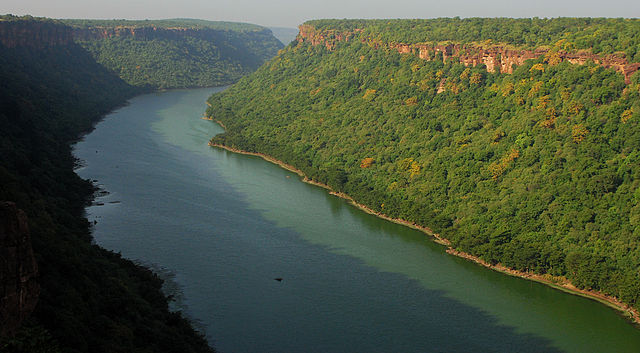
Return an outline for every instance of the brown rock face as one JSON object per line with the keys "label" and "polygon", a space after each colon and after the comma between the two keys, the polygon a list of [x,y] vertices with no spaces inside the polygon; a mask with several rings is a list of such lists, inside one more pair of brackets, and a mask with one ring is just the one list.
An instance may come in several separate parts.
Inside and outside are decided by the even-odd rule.
{"label": "brown rock face", "polygon": [[297,38],[298,42],[309,41],[313,45],[325,45],[329,50],[333,50],[338,42],[345,41],[349,41],[359,30],[356,29],[354,32],[332,30],[318,31],[315,27],[308,25],[299,25],[299,34]]}
{"label": "brown rock face", "polygon": [[38,270],[31,244],[30,236],[25,213],[17,208],[14,202],[0,201],[0,335],[9,336],[14,335],[21,323],[29,316],[36,306],[40,292],[40,288],[36,280]]}
{"label": "brown rock face", "polygon": [[[486,47],[472,44],[417,44],[391,43],[385,44],[365,39],[360,39],[375,49],[387,48],[403,54],[411,54],[425,60],[434,60],[438,54],[442,54],[442,60],[446,61],[453,58],[466,66],[476,66],[482,64],[486,66],[488,72],[513,73],[514,67],[521,65],[527,60],[536,59],[547,54],[548,49],[524,50],[508,48],[498,45]],[[567,61],[573,64],[585,65],[589,62],[593,62],[606,68],[611,68],[621,73],[624,77],[626,83],[630,84],[630,76],[640,69],[640,63],[629,63],[623,54],[598,55],[587,52],[570,53],[564,52],[558,52],[553,55],[560,61]],[[301,25],[299,29],[298,42],[308,42],[314,45],[325,45],[329,50],[333,50],[338,42],[351,40],[360,30],[356,29],[352,32],[345,31],[341,32],[335,30],[319,31],[309,25]]]}
{"label": "brown rock face", "polygon": [[0,21],[0,43],[8,48],[21,47],[41,48],[69,44],[73,41],[71,30],[66,26],[53,23],[32,21]]}

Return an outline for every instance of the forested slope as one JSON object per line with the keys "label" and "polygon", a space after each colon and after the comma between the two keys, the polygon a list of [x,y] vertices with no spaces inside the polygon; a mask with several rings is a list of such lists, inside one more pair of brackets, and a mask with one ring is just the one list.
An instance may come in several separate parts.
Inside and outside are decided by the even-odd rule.
{"label": "forested slope", "polygon": [[[434,20],[312,21],[302,26],[299,41],[289,46],[274,59],[226,91],[210,97],[208,115],[224,124],[227,132],[212,139],[212,143],[270,155],[296,167],[312,178],[348,195],[378,212],[429,227],[451,242],[453,248],[472,254],[490,263],[547,276],[552,281],[570,280],[576,286],[605,293],[638,308],[640,304],[640,88],[637,66],[639,20],[580,19],[522,20],[506,19],[440,19]],[[497,63],[491,70],[486,63]]]}
{"label": "forested slope", "polygon": [[[75,163],[69,143],[89,129],[100,117],[140,91],[126,83],[96,62],[87,51],[72,41],[71,29],[54,21],[26,18],[3,18],[0,24],[0,199],[14,202],[26,213],[39,272],[40,297],[34,312],[17,336],[11,339],[0,337],[0,352],[211,352],[207,342],[180,314],[168,311],[168,299],[160,292],[162,282],[154,273],[93,244],[89,224],[84,215],[85,204],[94,191],[91,183],[78,177],[73,171]],[[2,258],[3,272],[7,262]]]}
{"label": "forested slope", "polygon": [[74,28],[73,35],[76,41],[91,53],[98,62],[119,76],[129,84],[155,89],[220,86],[235,82],[242,76],[255,70],[267,60],[273,57],[282,46],[269,29],[255,25],[229,22],[217,22],[188,19],[140,21],[116,20],[62,20]]}

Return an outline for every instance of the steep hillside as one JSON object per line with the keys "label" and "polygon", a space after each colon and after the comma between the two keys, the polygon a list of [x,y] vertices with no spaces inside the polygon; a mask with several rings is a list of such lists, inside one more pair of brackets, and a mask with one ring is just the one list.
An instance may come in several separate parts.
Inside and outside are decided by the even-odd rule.
{"label": "steep hillside", "polygon": [[538,274],[538,279],[602,293],[632,306],[640,308],[640,96],[638,44],[640,21],[616,19],[440,19],[432,20],[315,20],[301,25],[298,40],[269,63],[228,90],[210,97],[208,115],[224,124],[227,133],[212,138],[212,144],[268,154],[298,168],[310,178],[346,194],[375,212],[433,229],[449,241],[451,253],[475,255],[477,261],[517,270],[520,275]]}
{"label": "steep hillside", "polygon": [[242,76],[253,71],[276,54],[283,46],[268,29],[250,24],[183,19],[143,21],[109,20],[64,20],[63,22],[73,27],[73,38],[93,55],[98,62],[118,75],[130,85],[154,88],[176,88],[218,86],[233,83]]}
{"label": "steep hillside", "polygon": [[[75,163],[69,143],[88,130],[101,116],[141,90],[126,83],[96,62],[87,51],[72,41],[72,29],[56,22],[29,18],[3,18],[0,22],[0,202],[0,254],[9,254],[0,258],[0,285],[3,289],[0,299],[0,333],[14,333],[17,326],[35,306],[35,310],[14,338],[0,337],[0,352],[211,352],[207,343],[180,314],[168,311],[168,300],[161,292],[162,281],[152,272],[97,246],[92,244],[89,224],[84,216],[84,206],[94,191],[91,183],[78,177],[73,171]],[[33,264],[30,247],[25,244],[30,236],[37,265]]]}

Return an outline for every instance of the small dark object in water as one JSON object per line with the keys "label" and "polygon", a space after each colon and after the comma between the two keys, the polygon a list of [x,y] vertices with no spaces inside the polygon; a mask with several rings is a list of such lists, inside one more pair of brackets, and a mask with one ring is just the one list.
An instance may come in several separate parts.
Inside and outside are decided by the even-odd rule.
{"label": "small dark object in water", "polygon": [[97,224],[97,222],[95,219],[93,223],[95,224],[93,225]]}
{"label": "small dark object in water", "polygon": [[283,279],[281,278],[275,278],[274,280],[281,282]]}

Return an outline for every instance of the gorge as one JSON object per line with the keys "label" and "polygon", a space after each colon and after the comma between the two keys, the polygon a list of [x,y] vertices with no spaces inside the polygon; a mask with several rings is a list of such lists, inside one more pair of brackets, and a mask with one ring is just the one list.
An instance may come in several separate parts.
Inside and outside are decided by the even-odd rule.
{"label": "gorge", "polygon": [[[0,242],[2,290],[0,294],[1,350],[32,352],[100,352],[133,351],[210,352],[212,345],[224,351],[577,351],[638,351],[640,337],[634,325],[640,300],[640,79],[640,21],[623,19],[533,19],[315,20],[302,24],[297,40],[285,47],[265,28],[248,24],[181,19],[145,21],[109,20],[54,20],[6,15],[0,18]],[[423,233],[376,218],[262,160],[207,147],[207,143],[284,162],[309,179],[375,214],[434,231],[446,247],[434,243]],[[496,269],[602,297],[625,311],[622,315],[598,303],[487,269],[447,253],[458,255]],[[167,89],[230,85],[222,88],[163,91]],[[85,213],[91,195],[99,197]],[[78,143],[78,135],[96,129]],[[77,141],[74,158],[69,144]]]}
{"label": "gorge", "polygon": [[174,91],[135,97],[130,105],[109,115],[93,132],[75,146],[74,154],[86,162],[78,172],[83,178],[96,178],[106,193],[87,209],[90,222],[97,221],[93,232],[97,243],[169,274],[177,306],[197,322],[220,352],[257,352],[398,351],[407,352],[444,351],[596,352],[601,351],[633,352],[640,343],[640,332],[613,310],[594,301],[567,294],[542,285],[495,272],[447,254],[444,247],[431,241],[424,233],[371,216],[319,187],[302,182],[297,174],[253,156],[247,156],[207,147],[207,138],[224,130],[214,122],[201,119],[204,98],[225,88]]}

